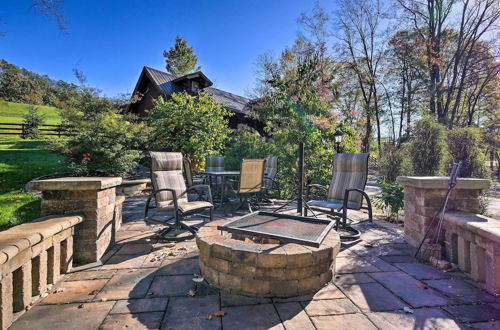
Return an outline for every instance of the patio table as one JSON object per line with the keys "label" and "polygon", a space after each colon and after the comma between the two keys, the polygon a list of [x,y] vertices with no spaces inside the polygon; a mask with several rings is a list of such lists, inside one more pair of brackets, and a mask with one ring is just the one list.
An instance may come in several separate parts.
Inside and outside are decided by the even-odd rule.
{"label": "patio table", "polygon": [[[219,192],[220,202],[218,207],[222,207],[224,201],[225,193],[225,186],[226,178],[229,177],[236,177],[240,176],[240,171],[208,171],[204,172],[200,172],[201,175],[203,175],[211,177],[215,177],[215,184],[218,185]],[[222,179],[218,180],[219,176]],[[218,183],[220,180],[220,184]]]}

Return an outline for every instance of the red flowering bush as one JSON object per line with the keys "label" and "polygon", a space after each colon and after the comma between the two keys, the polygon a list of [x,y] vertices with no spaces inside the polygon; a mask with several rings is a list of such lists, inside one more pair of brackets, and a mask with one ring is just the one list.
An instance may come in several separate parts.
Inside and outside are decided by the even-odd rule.
{"label": "red flowering bush", "polygon": [[149,134],[147,127],[133,116],[121,114],[121,107],[112,100],[101,96],[99,91],[82,84],[80,95],[71,106],[60,112],[64,124],[69,126],[67,137],[51,139],[50,148],[63,154],[68,168],[74,175],[81,176],[107,175],[116,176],[126,175],[137,163],[141,155],[140,151]]}
{"label": "red flowering bush", "polygon": [[64,151],[64,153],[67,157],[67,161],[68,169],[72,172],[77,175],[85,175],[92,171],[90,167],[88,163],[92,161],[91,157],[91,153],[87,152],[79,152],[79,147],[76,146],[71,148]]}

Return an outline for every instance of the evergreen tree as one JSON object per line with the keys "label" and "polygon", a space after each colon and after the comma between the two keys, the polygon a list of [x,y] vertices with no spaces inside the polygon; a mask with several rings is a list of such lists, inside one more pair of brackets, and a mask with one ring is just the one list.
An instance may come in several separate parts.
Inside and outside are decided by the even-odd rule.
{"label": "evergreen tree", "polygon": [[187,43],[181,36],[177,35],[176,38],[175,45],[167,51],[162,52],[165,58],[166,64],[166,68],[167,72],[177,76],[182,76],[186,74],[191,72],[200,70],[200,66],[196,67],[197,61],[198,59],[194,52],[192,47],[188,47]]}

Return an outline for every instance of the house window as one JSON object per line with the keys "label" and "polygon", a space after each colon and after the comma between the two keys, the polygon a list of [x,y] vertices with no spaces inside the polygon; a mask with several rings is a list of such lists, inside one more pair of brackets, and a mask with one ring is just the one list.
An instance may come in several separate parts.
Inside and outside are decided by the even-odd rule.
{"label": "house window", "polygon": [[193,93],[197,93],[199,90],[199,83],[195,81],[191,81],[191,92]]}

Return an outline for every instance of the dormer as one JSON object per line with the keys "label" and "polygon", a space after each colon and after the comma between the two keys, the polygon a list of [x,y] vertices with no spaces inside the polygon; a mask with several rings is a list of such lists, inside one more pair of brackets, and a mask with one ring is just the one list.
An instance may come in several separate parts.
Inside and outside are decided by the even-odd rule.
{"label": "dormer", "polygon": [[194,94],[198,93],[198,91],[208,87],[212,86],[213,83],[200,71],[192,73],[177,78],[171,81],[175,84],[185,90],[190,94]]}

